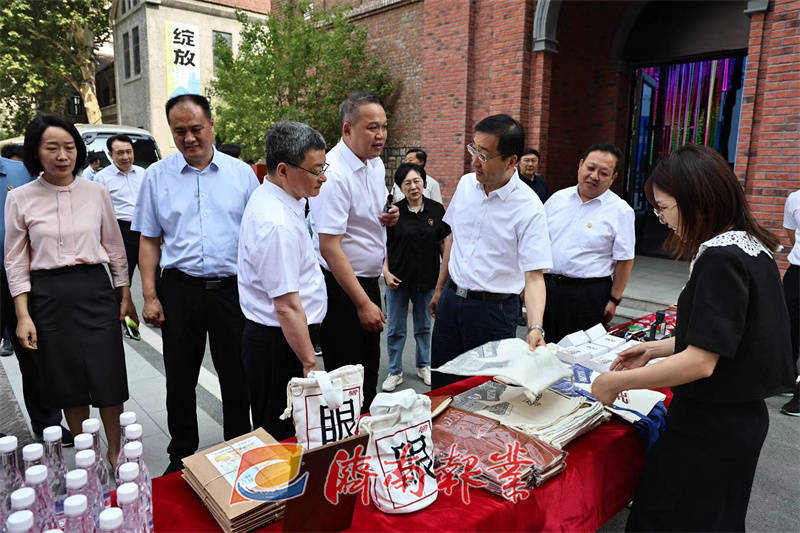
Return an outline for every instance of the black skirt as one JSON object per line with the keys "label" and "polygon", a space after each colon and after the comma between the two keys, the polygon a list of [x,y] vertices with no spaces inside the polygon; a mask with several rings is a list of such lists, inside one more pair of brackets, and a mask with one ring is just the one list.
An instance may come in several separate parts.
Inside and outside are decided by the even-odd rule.
{"label": "black skirt", "polygon": [[41,374],[42,405],[62,409],[90,405],[100,408],[120,405],[129,398],[124,352],[119,315],[119,301],[103,265],[79,265],[51,270],[31,271],[31,290],[29,296],[29,310],[37,332],[38,349],[31,352],[35,358]]}
{"label": "black skirt", "polygon": [[714,404],[685,399],[676,394],[668,411],[666,429],[647,456],[627,526],[625,531],[743,531],[754,476],[761,448],[768,430],[769,417],[763,400],[732,404]]}

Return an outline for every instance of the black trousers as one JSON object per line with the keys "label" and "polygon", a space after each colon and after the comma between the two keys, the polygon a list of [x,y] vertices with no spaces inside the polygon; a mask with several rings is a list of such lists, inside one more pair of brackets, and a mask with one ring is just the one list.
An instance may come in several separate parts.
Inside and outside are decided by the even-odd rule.
{"label": "black trousers", "polygon": [[[380,332],[367,332],[361,326],[355,306],[347,294],[340,286],[331,272],[322,267],[325,279],[328,299],[328,310],[321,327],[321,346],[326,372],[350,364],[362,364],[364,368],[364,408],[362,412],[367,410],[376,394],[380,359]],[[377,278],[366,278],[358,277],[358,281],[372,302],[381,307],[380,289]]]}
{"label": "black trousers", "polygon": [[30,418],[33,432],[37,437],[41,436],[43,430],[47,427],[61,424],[61,410],[44,406],[41,397],[41,381],[39,369],[34,358],[30,352],[22,347],[16,335],[17,319],[13,302],[9,288],[5,270],[0,267],[0,323],[2,323],[2,333],[10,339],[20,366],[24,402]]}
{"label": "black trousers", "polygon": [[171,440],[167,450],[171,461],[177,461],[196,452],[199,442],[195,391],[205,350],[206,335],[209,336],[212,360],[219,379],[222,397],[224,438],[227,440],[251,431],[248,387],[242,364],[241,344],[244,319],[239,304],[236,281],[215,289],[207,289],[199,285],[191,284],[180,278],[175,270],[165,270],[160,278],[157,289],[165,318],[162,329],[167,392],[167,417]]}
{"label": "black trousers", "polygon": [[253,422],[254,427],[262,427],[277,440],[282,440],[295,435],[292,419],[282,420],[278,419],[287,406],[286,395],[287,383],[294,377],[303,377],[303,366],[289,345],[280,327],[267,326],[245,319],[242,341],[242,358],[248,381]]}
{"label": "black trousers", "polygon": [[783,282],[784,293],[790,317],[790,328],[791,334],[795,376],[797,375],[797,370],[798,356],[800,353],[800,266],[795,265],[791,265],[784,275]]}
{"label": "black trousers", "polygon": [[592,281],[579,281],[564,280],[557,277],[545,274],[546,294],[546,304],[543,321],[547,342],[559,342],[564,336],[579,330],[584,330],[602,322],[605,307],[608,302],[612,282],[611,278],[603,278]]}
{"label": "black trousers", "polygon": [[121,220],[117,220],[122,236],[125,249],[128,266],[129,283],[132,281],[133,273],[138,263],[140,232],[131,230],[131,222]]}
{"label": "black trousers", "polygon": [[[440,366],[469,350],[491,341],[516,337],[520,303],[519,298],[513,295],[502,301],[489,302],[459,297],[448,285],[443,291],[438,303],[432,337],[431,354],[431,366],[435,368]],[[431,388],[435,389],[465,379],[465,377],[437,372],[431,372]]]}

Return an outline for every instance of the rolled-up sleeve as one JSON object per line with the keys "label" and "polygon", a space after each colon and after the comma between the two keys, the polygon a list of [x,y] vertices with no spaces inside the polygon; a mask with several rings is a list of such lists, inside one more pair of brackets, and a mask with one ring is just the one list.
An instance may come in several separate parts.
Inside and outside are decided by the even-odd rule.
{"label": "rolled-up sleeve", "polygon": [[5,262],[5,267],[11,295],[13,297],[30,291],[30,244],[28,230],[24,215],[24,210],[20,208],[18,194],[14,191],[10,191],[7,197],[4,210],[5,222],[5,240],[4,244]]}
{"label": "rolled-up sleeve", "polygon": [[101,236],[100,240],[102,245],[109,257],[109,269],[111,271],[114,287],[129,286],[128,275],[128,264],[124,244],[119,226],[117,222],[108,190],[104,188],[101,191]]}

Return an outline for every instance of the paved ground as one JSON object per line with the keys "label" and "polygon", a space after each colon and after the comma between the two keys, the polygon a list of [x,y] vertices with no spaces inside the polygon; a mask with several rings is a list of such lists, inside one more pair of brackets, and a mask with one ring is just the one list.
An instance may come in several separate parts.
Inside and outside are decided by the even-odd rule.
{"label": "paved ground", "polygon": [[[800,419],[781,415],[778,411],[785,398],[770,398],[768,402],[771,418],[771,427],[761,457],[749,508],[747,526],[750,531],[800,531]],[[166,448],[169,438],[166,422],[164,369],[161,354],[160,330],[142,327],[143,340],[138,342],[125,340],[125,349],[131,398],[125,405],[126,409],[135,411],[144,430],[145,461],[155,477],[167,467]],[[661,305],[674,303],[688,276],[687,264],[660,259],[637,258],[622,307],[648,302]],[[219,388],[211,360],[207,353],[197,389],[201,447],[207,447],[222,441],[222,415]],[[15,357],[0,358],[0,431],[16,434],[25,440],[30,438],[21,416],[28,417],[23,407],[20,411],[13,403],[12,395],[21,402],[21,378]],[[414,339],[406,344],[404,352],[405,386],[421,392],[429,390],[415,375]],[[627,517],[625,509],[603,527],[601,531],[622,531]],[[134,279],[133,295],[138,310],[142,310],[138,274]],[[382,343],[382,362],[379,385],[386,376],[385,339]],[[74,451],[67,451],[68,464],[72,464]],[[409,317],[408,332],[414,331]],[[520,328],[519,335],[524,337],[524,329]],[[625,308],[635,315],[636,309]]]}

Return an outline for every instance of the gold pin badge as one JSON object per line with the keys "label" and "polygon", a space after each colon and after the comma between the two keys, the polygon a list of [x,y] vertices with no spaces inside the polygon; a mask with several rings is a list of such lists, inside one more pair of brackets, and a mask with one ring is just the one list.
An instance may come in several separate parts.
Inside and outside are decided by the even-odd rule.
{"label": "gold pin badge", "polygon": [[587,228],[591,228],[592,227],[592,223],[590,222],[587,223]]}

